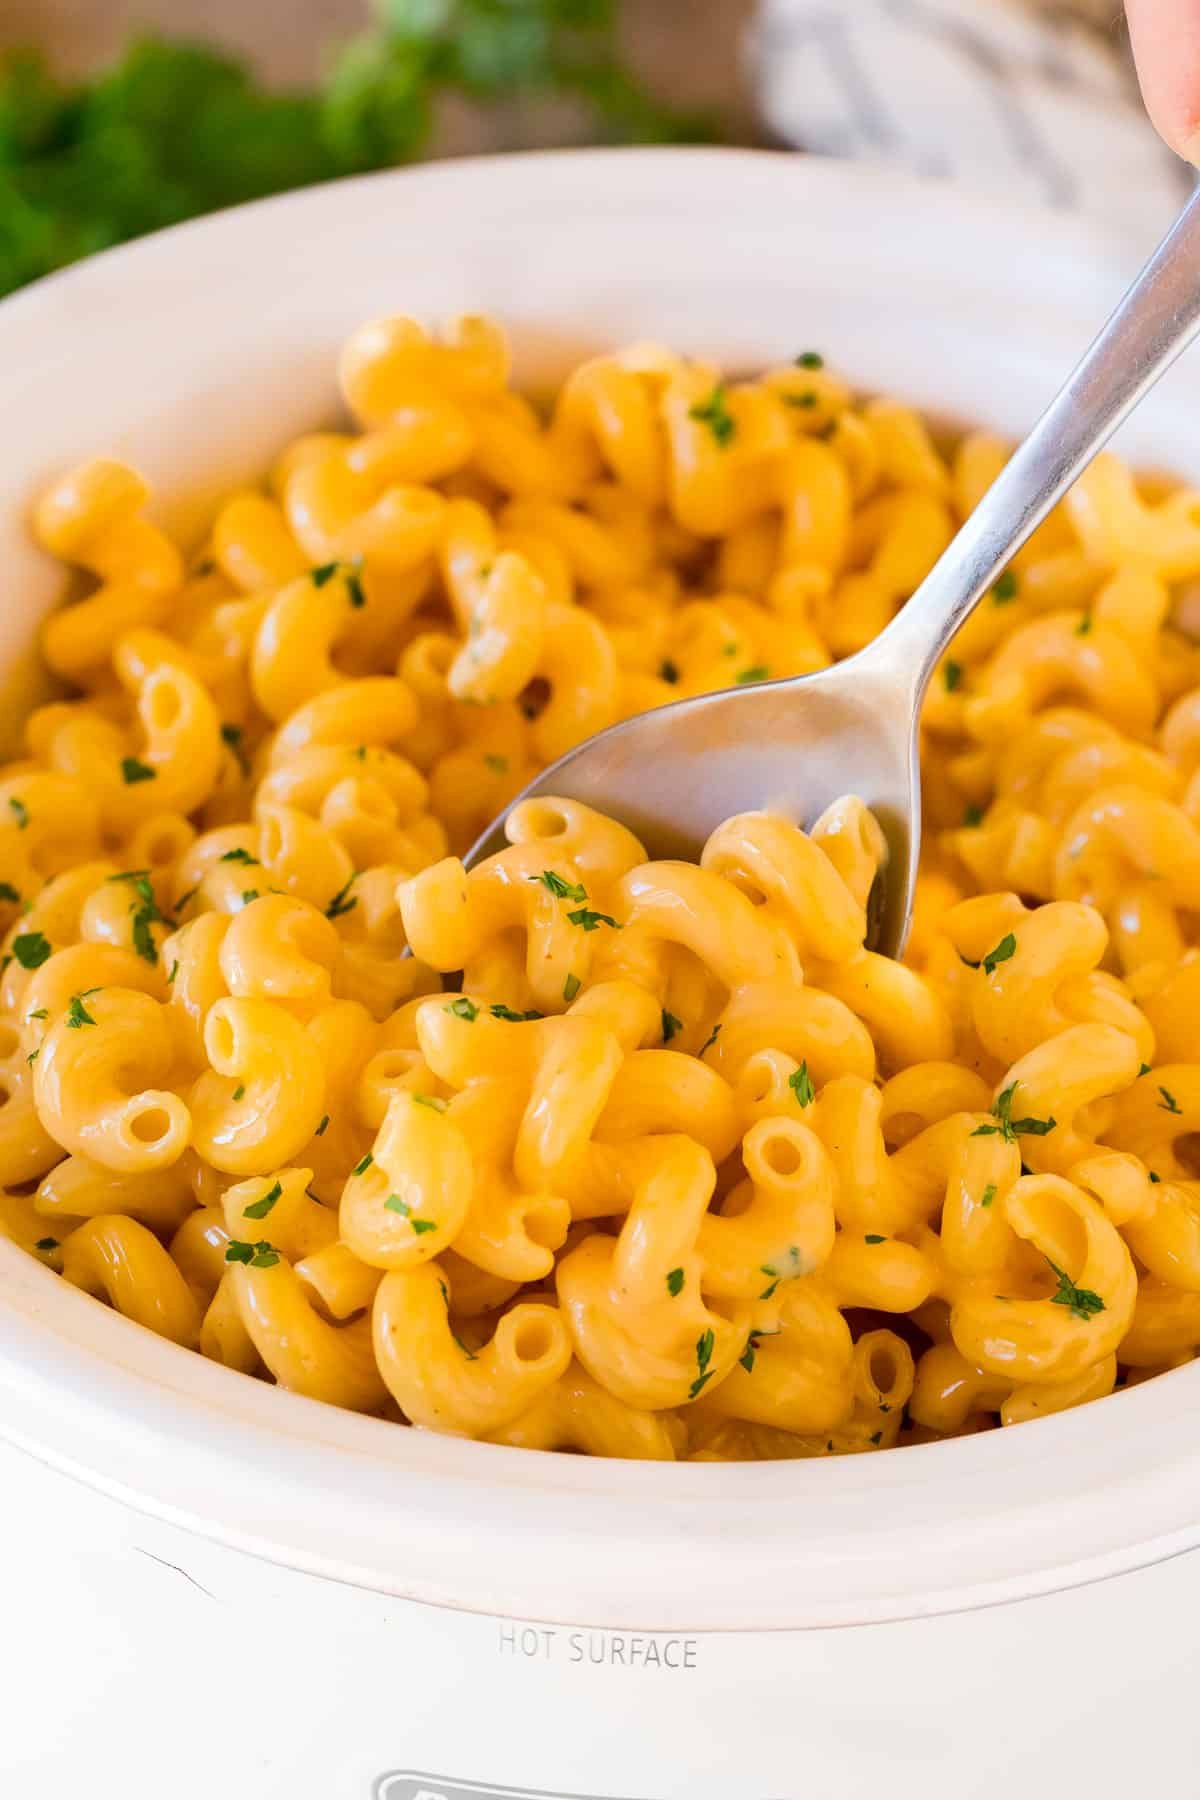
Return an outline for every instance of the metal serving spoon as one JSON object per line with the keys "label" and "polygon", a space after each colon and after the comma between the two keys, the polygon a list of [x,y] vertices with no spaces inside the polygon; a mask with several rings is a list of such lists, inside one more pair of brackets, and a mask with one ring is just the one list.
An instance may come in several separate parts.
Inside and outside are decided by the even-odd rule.
{"label": "metal serving spoon", "polygon": [[[1032,532],[1200,328],[1200,193],[1198,189],[1066,382],[918,590],[876,639],[851,657],[811,675],[696,696],[629,719],[578,745],[533,780],[513,804],[537,795],[577,799],[627,824],[656,856],[696,858],[710,831],[733,814],[770,807],[808,827],[840,795],[857,794],[872,809],[888,839],[888,860],[872,934],[874,948],[899,956],[908,930],[920,844],[917,719],[930,676],[952,637]],[[467,857],[468,866],[504,848],[504,814],[480,837]]]}

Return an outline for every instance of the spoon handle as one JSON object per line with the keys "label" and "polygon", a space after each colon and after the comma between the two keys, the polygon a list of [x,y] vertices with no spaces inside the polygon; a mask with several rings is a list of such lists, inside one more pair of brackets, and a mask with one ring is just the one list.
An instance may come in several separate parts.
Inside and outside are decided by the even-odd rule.
{"label": "spoon handle", "polygon": [[1111,435],[1200,329],[1200,191],[1198,187],[1088,350],[912,598],[876,641],[882,659],[894,671],[898,662],[912,668],[918,699],[948,642],[1010,560]]}

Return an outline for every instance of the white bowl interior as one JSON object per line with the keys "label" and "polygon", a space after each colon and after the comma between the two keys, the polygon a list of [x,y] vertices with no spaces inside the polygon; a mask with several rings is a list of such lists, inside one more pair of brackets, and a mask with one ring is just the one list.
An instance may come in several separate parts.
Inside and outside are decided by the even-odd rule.
{"label": "white bowl interior", "polygon": [[[1062,219],[1005,212],[864,169],[735,152],[600,152],[458,164],[346,183],[221,216],[97,259],[0,306],[7,407],[0,452],[0,644],[10,740],[37,679],[31,649],[36,623],[61,592],[61,574],[30,546],[25,525],[30,497],[57,471],[92,453],[123,455],[149,474],[169,522],[194,537],[218,492],[257,475],[283,441],[337,415],[334,363],[341,340],[364,318],[400,310],[434,322],[464,310],[496,313],[513,333],[521,380],[541,384],[594,348],[650,336],[741,370],[815,346],[859,385],[1016,434],[1029,424],[1133,271],[1111,267]],[[440,1439],[327,1409],[245,1380],[140,1331],[0,1243],[0,1432],[93,1484],[240,1546],[337,1577],[474,1609],[633,1626],[777,1627],[894,1617],[1043,1590],[1149,1561],[1194,1540],[1196,1456],[1175,1421],[1200,1381],[1191,1368],[1077,1412],[1011,1431],[879,1457],[769,1466],[660,1468],[520,1453]],[[1200,360],[1192,355],[1124,430],[1130,456],[1200,476]],[[396,1530],[397,1510],[422,1521],[419,1534]]]}

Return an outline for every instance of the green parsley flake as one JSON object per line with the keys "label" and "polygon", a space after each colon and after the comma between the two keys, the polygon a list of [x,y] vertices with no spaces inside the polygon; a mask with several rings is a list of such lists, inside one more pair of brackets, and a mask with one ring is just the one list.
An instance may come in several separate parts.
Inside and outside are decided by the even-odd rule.
{"label": "green parsley flake", "polygon": [[374,1159],[372,1154],[368,1151],[359,1161],[352,1170],[352,1175],[361,1177],[372,1164]]}
{"label": "green parsley flake", "polygon": [[706,400],[697,403],[689,409],[689,419],[708,426],[717,445],[722,448],[726,448],[736,433],[736,422],[728,410],[725,387],[718,382]]}
{"label": "green parsley flake", "polygon": [[677,684],[680,679],[680,672],[676,663],[670,659],[664,659],[661,663],[658,671],[660,679],[669,684]]}
{"label": "green parsley flake", "polygon": [[314,1136],[319,1137],[323,1136],[330,1122],[330,1114],[324,1114],[315,1131]]}
{"label": "green parsley flake", "polygon": [[157,778],[157,770],[133,756],[121,759],[121,770],[123,781],[129,786]]}
{"label": "green parsley flake", "polygon": [[664,1044],[668,1044],[683,1028],[682,1021],[664,1008],[661,1014],[661,1030]]}
{"label": "green parsley flake", "polygon": [[953,659],[947,659],[942,669],[944,685],[947,692],[954,692],[960,685],[963,672],[962,665]]}
{"label": "green parsley flake", "polygon": [[968,804],[964,811],[962,823],[963,827],[969,829],[976,828],[982,823],[984,816],[984,809],[976,804]]}
{"label": "green parsley flake", "polygon": [[19,829],[23,830],[27,828],[29,823],[29,812],[21,800],[15,797],[9,797],[8,804],[14,816]]}
{"label": "green parsley flake", "polygon": [[1008,603],[1016,597],[1019,585],[1017,574],[1011,569],[1003,572],[992,587],[992,596],[995,603],[1002,604]]}
{"label": "green parsley flake", "polygon": [[789,1078],[787,1082],[801,1108],[811,1105],[815,1098],[815,1089],[809,1073],[806,1059]]}
{"label": "green parsley flake", "polygon": [[995,1183],[990,1183],[985,1186],[980,1202],[981,1207],[986,1208],[990,1207],[994,1202],[997,1192],[997,1187]]}
{"label": "green parsley flake", "polygon": [[1059,1283],[1058,1291],[1051,1297],[1051,1303],[1067,1306],[1073,1316],[1089,1323],[1092,1316],[1105,1310],[1105,1301],[1094,1291],[1078,1287],[1065,1272],[1047,1257],[1048,1262]]}
{"label": "green parsley flake", "polygon": [[223,854],[218,860],[223,863],[236,863],[246,865],[261,866],[260,860],[244,848],[239,847],[230,850]]}
{"label": "green parsley flake", "polygon": [[581,989],[581,979],[571,972],[565,979],[563,991],[563,998],[565,1003],[572,1004]]}
{"label": "green parsley flake", "polygon": [[1151,1184],[1159,1184],[1162,1178],[1159,1174],[1152,1170],[1148,1172],[1148,1178]]}
{"label": "green parsley flake", "polygon": [[1139,1065],[1138,1076],[1139,1079],[1143,1077],[1151,1072],[1151,1064],[1143,1062]]}
{"label": "green parsley flake", "polygon": [[418,1236],[437,1230],[437,1221],[421,1218],[412,1218],[411,1224],[414,1234]]}
{"label": "green parsley flake", "polygon": [[174,984],[179,970],[179,960],[173,960],[171,967],[170,972],[167,978],[168,985]]}
{"label": "green parsley flake", "polygon": [[623,928],[611,915],[581,907],[568,913],[567,917],[570,923],[581,928],[586,932],[595,931],[602,925],[618,930]]}
{"label": "green parsley flake", "polygon": [[998,1123],[978,1126],[970,1135],[974,1137],[992,1135],[1000,1135],[1005,1142],[1013,1143],[1019,1135],[1045,1136],[1054,1130],[1057,1122],[1052,1115],[1047,1121],[1031,1117],[1015,1120],[1011,1117],[1014,1092],[1019,1084],[1014,1082],[1000,1093],[991,1110]]}
{"label": "green parsley flake", "polygon": [[1159,1103],[1160,1109],[1167,1110],[1170,1114],[1181,1115],[1183,1110],[1174,1096],[1163,1086],[1159,1086],[1158,1091],[1162,1098]]}
{"label": "green parsley flake", "polygon": [[1093,621],[1091,613],[1085,613],[1075,629],[1074,635],[1081,636],[1089,635],[1093,628]]}
{"label": "green parsley flake", "polygon": [[969,967],[977,969],[982,966],[985,973],[990,975],[998,965],[1011,959],[1016,949],[1016,939],[1014,934],[1010,932],[979,962],[974,962],[967,958],[962,959]]}
{"label": "green parsley flake", "polygon": [[245,1264],[255,1268],[263,1269],[275,1266],[281,1260],[278,1252],[266,1239],[253,1243],[231,1239],[226,1246],[225,1255],[225,1262]]}
{"label": "green parsley flake", "polygon": [[424,1094],[414,1093],[412,1096],[414,1103],[421,1105],[439,1113],[446,1113],[448,1106],[448,1102],[442,1098]]}
{"label": "green parsley flake", "polygon": [[508,1022],[529,1022],[543,1019],[544,1015],[535,1009],[524,1012],[517,1011],[502,1003],[495,1003],[488,1008],[493,1017]]}
{"label": "green parsley flake", "polygon": [[887,1241],[886,1236],[878,1234],[867,1234],[864,1238],[864,1242],[869,1245],[877,1245]]}
{"label": "green parsley flake", "polygon": [[807,369],[817,370],[825,367],[825,360],[822,354],[812,350],[808,350],[797,355],[794,359],[795,366]]}
{"label": "green parsley flake", "polygon": [[[87,1010],[83,1003],[84,995],[76,994],[71,997],[69,1003],[65,1021],[68,1028],[79,1029],[86,1025],[91,1026],[96,1025],[97,1021]],[[99,990],[94,989],[88,990],[88,994]]]}
{"label": "green parsley flake", "polygon": [[310,569],[310,578],[314,587],[319,589],[326,585],[334,576],[337,572],[339,565],[336,560]]}
{"label": "green parsley flake", "polygon": [[491,753],[485,753],[483,760],[486,767],[495,774],[502,776],[509,772],[509,763],[506,757]]}
{"label": "green parsley flake", "polygon": [[361,575],[358,568],[352,568],[345,574],[345,582],[347,597],[352,608],[361,610],[366,604],[366,597],[362,582]]}
{"label": "green parsley flake", "polygon": [[265,1218],[271,1211],[281,1197],[283,1192],[281,1184],[277,1179],[272,1186],[259,1200],[243,1209],[243,1216],[251,1219],[258,1220]]}
{"label": "green parsley flake", "polygon": [[245,1092],[245,1085],[240,1082],[234,1090],[232,1097],[235,1102],[237,1102],[244,1098]]}
{"label": "green parsley flake", "polygon": [[47,1018],[49,1009],[41,1008],[30,1012],[27,1016],[27,1020],[43,1020]]}
{"label": "green parsley flake", "polygon": [[587,898],[586,888],[581,883],[570,883],[553,870],[543,870],[540,875],[528,879],[541,883],[555,898],[579,902],[585,902]]}
{"label": "green parsley flake", "polygon": [[874,1445],[878,1446],[881,1443],[883,1432],[879,1430],[870,1435],[869,1441]]}
{"label": "green parsley flake", "polygon": [[807,410],[815,408],[819,402],[819,397],[814,390],[806,390],[799,393],[785,393],[783,397],[785,404],[797,408]]}
{"label": "green parsley flake", "polygon": [[714,1331],[709,1327],[696,1342],[696,1355],[698,1374],[689,1389],[688,1397],[691,1401],[697,1397],[714,1373],[709,1367],[715,1344]]}
{"label": "green parsley flake", "polygon": [[709,1048],[715,1044],[723,1028],[721,1023],[717,1023],[713,1028],[708,1038],[697,1053],[699,1057],[703,1057]]}
{"label": "green parsley flake", "polygon": [[333,897],[325,909],[325,916],[330,919],[335,919],[352,911],[358,904],[357,897],[347,898],[350,889],[358,878],[360,871],[354,871],[342,887]]}
{"label": "green parsley flake", "polygon": [[28,970],[36,969],[46,962],[52,953],[52,947],[42,932],[35,932],[18,935],[13,941],[12,952],[20,966]]}
{"label": "green parsley flake", "polygon": [[20,894],[11,884],[5,881],[0,881],[0,901],[16,904],[20,903]]}
{"label": "green parsley flake", "polygon": [[678,1297],[684,1286],[685,1274],[682,1267],[677,1267],[667,1273],[665,1279],[668,1292],[672,1298]]}
{"label": "green parsley flake", "polygon": [[40,1252],[47,1253],[51,1252],[59,1247],[59,1240],[51,1236],[47,1236],[36,1241],[34,1248]]}
{"label": "green parsley flake", "polygon": [[250,762],[242,744],[244,732],[242,727],[234,724],[223,723],[220,728],[221,737],[237,761],[242,775],[247,776],[250,772]]}
{"label": "green parsley flake", "polygon": [[735,677],[735,682],[740,685],[755,684],[769,679],[769,666],[760,664],[748,667],[738,672]]}
{"label": "green parsley flake", "polygon": [[480,1009],[466,995],[461,995],[443,1009],[450,1014],[464,1021],[473,1023],[477,1019]]}

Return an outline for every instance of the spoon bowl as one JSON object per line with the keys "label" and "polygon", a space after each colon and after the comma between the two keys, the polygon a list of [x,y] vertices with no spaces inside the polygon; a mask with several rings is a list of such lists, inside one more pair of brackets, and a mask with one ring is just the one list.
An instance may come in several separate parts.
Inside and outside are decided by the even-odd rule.
{"label": "spoon bowl", "polygon": [[[920,799],[916,725],[925,689],[951,639],[1015,554],[1108,439],[1200,329],[1200,196],[1197,190],[1088,350],[920,587],[877,638],[857,654],[816,674],[707,693],[631,718],[578,745],[536,777],[513,802],[555,797],[583,802],[632,828],[652,856],[697,859],[706,838],[725,818],[770,809],[807,828],[839,797],[857,795],[879,820],[888,848],[872,907],[869,947],[899,957],[907,936],[920,848]],[[466,858],[468,867],[504,848],[508,809],[477,841]]]}

